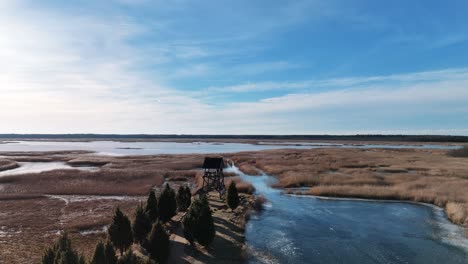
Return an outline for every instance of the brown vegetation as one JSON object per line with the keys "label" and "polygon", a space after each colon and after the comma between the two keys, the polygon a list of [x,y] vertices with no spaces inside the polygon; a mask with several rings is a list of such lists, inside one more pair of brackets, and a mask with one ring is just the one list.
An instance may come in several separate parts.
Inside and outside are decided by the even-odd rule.
{"label": "brown vegetation", "polygon": [[82,252],[90,259],[97,241],[104,238],[103,226],[111,222],[112,213],[118,205],[127,213],[131,214],[139,200],[118,200],[114,199],[98,200],[83,200],[67,203],[58,197],[54,198],[43,196],[28,197],[23,196],[18,199],[2,199],[0,203],[0,246],[1,250],[0,263],[38,263],[44,249],[55,241],[60,231],[67,230],[72,238],[74,246],[78,252]]}
{"label": "brown vegetation", "polygon": [[[74,166],[99,166],[99,171],[86,171],[71,169],[56,170],[39,173],[33,173],[0,177],[0,241],[1,253],[0,263],[37,263],[44,249],[56,239],[59,231],[68,230],[78,252],[83,252],[89,259],[97,241],[105,236],[104,227],[109,224],[114,210],[118,206],[131,217],[137,204],[144,200],[151,189],[160,187],[165,182],[169,182],[176,189],[178,184],[193,184],[203,162],[204,155],[166,155],[115,157],[90,155],[85,152],[62,152],[34,153],[8,153],[8,159],[1,159],[2,164],[15,164],[19,161],[35,162],[62,161]],[[243,235],[239,228],[234,238],[226,244],[226,238],[216,238],[215,243],[219,248],[219,256],[228,246],[240,251],[242,242],[236,240]],[[227,174],[228,178],[227,183],[234,179],[243,193],[252,193],[254,189],[251,185],[240,181],[239,177]],[[209,260],[214,252],[200,252],[194,259]],[[230,221],[215,213],[215,218]],[[223,208],[215,208],[219,213],[223,212]],[[222,222],[227,231],[228,222]]]}
{"label": "brown vegetation", "polygon": [[[120,206],[126,214],[132,215],[135,207],[151,189],[160,187],[164,182],[168,182],[175,187],[179,184],[200,184],[201,166],[205,155],[162,155],[117,157],[97,156],[84,152],[56,152],[52,153],[9,153],[7,158],[0,159],[0,164],[12,164],[22,161],[63,161],[74,166],[100,166],[99,171],[62,170],[0,177],[0,246],[2,250],[0,262],[11,263],[36,263],[46,245],[52,244],[60,230],[69,230],[78,251],[90,256],[96,242],[103,237],[102,227],[108,223],[116,206]],[[278,187],[310,187],[300,193],[326,196],[405,200],[431,203],[445,208],[448,216],[453,222],[468,226],[468,164],[465,158],[452,157],[442,150],[388,149],[330,149],[276,150],[228,154],[224,156],[235,162],[241,170],[249,174],[259,174],[263,171],[278,178]],[[239,177],[226,172],[226,184],[235,181],[240,192],[251,193],[255,190],[250,184],[241,182]],[[236,233],[229,233],[230,224],[227,220],[233,215],[226,215],[223,221],[228,228],[220,229],[220,233],[231,234],[239,241],[243,240],[242,229],[237,229]],[[225,253],[202,252],[191,260],[201,262],[214,261],[213,255],[220,256]],[[219,236],[218,240],[238,250],[240,244]],[[223,205],[214,203],[215,215],[224,213]],[[238,226],[242,226],[241,219],[243,212],[234,213]],[[251,204],[260,208],[265,201],[261,198]],[[105,195],[124,196],[120,197],[101,197]],[[92,195],[94,199],[85,199],[87,195]]]}
{"label": "brown vegetation", "polygon": [[100,166],[99,171],[85,171],[69,169],[0,177],[0,239],[0,246],[2,250],[0,257],[0,263],[37,263],[45,247],[52,244],[57,237],[58,231],[67,230],[79,252],[84,252],[86,256],[90,257],[97,241],[104,237],[103,227],[109,223],[116,207],[120,206],[125,213],[132,216],[135,207],[140,201],[144,201],[147,194],[152,188],[158,188],[166,181],[183,178],[192,181],[195,174],[203,161],[203,156],[188,155],[182,156],[171,156],[167,155],[139,157],[103,157],[88,155],[84,152],[65,152],[35,153],[8,153],[8,159],[2,159],[2,164],[11,164],[20,161],[64,161],[74,166]]}

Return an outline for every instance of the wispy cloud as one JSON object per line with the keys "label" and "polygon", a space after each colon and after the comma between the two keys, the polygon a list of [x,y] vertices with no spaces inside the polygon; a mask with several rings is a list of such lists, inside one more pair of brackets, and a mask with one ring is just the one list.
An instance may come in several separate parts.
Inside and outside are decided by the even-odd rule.
{"label": "wispy cloud", "polygon": [[[146,12],[137,15],[126,12],[107,2],[89,2],[92,8],[75,9],[68,6],[43,6],[26,1],[0,1],[0,60],[5,63],[0,64],[0,132],[47,133],[95,132],[100,133],[213,133],[264,134],[303,133],[344,133],[374,131],[452,131],[449,133],[466,133],[468,121],[468,68],[450,67],[445,70],[420,71],[412,73],[360,76],[356,74],[331,78],[311,78],[317,74],[307,72],[315,63],[314,59],[298,60],[290,59],[287,55],[269,56],[265,54],[278,33],[286,34],[297,25],[303,23],[316,26],[333,17],[344,16],[344,11],[332,9],[338,3],[319,1],[300,1],[292,4],[274,3],[264,10],[261,4],[250,4],[242,1],[225,5],[218,2],[203,3],[195,5],[189,1],[174,1],[169,7],[159,2],[117,0],[127,8],[144,8]],[[218,7],[218,13],[203,11],[212,4]],[[233,10],[245,10],[245,18]],[[460,39],[448,40],[443,43],[459,43]],[[300,78],[288,74],[302,71]],[[229,98],[225,100],[209,100],[220,97]],[[363,23],[359,18],[355,23]]]}
{"label": "wispy cloud", "polygon": [[325,88],[330,89],[347,89],[364,87],[365,88],[376,86],[380,87],[397,88],[403,86],[407,86],[411,84],[438,83],[445,81],[464,81],[468,80],[468,68],[455,68],[442,70],[390,75],[352,77],[309,80],[301,81],[279,82],[268,81],[266,82],[249,82],[240,84],[217,87],[209,87],[201,90],[199,94],[204,94],[213,92],[236,93],[264,92],[266,91],[279,90],[286,93],[291,92],[297,92],[303,90],[311,92],[321,91]]}

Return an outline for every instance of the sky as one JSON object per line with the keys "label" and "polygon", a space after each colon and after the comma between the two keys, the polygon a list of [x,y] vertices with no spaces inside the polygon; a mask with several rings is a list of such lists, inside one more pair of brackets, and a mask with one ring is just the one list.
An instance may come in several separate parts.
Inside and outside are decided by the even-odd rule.
{"label": "sky", "polygon": [[278,1],[274,0],[201,1],[179,0],[95,0],[73,1],[47,0],[0,0],[0,133],[49,133],[192,134],[437,134],[468,135],[468,2],[464,0],[393,0],[341,0]]}

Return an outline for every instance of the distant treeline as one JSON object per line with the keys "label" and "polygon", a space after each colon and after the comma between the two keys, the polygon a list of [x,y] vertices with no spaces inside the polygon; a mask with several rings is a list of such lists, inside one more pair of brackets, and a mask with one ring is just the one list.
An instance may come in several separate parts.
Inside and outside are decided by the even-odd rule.
{"label": "distant treeline", "polygon": [[0,139],[14,139],[21,140],[28,139],[33,140],[44,139],[48,139],[52,140],[57,139],[83,140],[87,139],[100,140],[107,140],[111,139],[116,140],[142,140],[171,139],[238,139],[261,140],[320,140],[327,141],[331,140],[348,141],[391,141],[414,142],[468,142],[468,136],[433,135],[347,135],[193,135],[159,134],[0,134]]}

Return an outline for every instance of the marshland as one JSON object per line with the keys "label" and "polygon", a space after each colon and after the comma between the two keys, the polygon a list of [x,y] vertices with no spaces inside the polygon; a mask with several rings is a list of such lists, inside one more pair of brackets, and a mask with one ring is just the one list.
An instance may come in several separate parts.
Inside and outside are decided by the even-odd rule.
{"label": "marshland", "polygon": [[[346,146],[321,144],[308,147],[303,141],[285,145],[280,142],[269,142],[279,148],[250,151],[250,146],[239,152],[215,153],[227,143],[219,142],[211,149],[203,147],[201,153],[190,153],[193,149],[184,150],[186,154],[167,154],[147,155],[145,151],[132,155],[103,154],[93,149],[38,151],[33,148],[28,151],[5,151],[1,152],[0,192],[1,260],[7,263],[33,263],[39,261],[44,250],[64,231],[68,232],[78,252],[82,252],[88,259],[92,257],[95,243],[106,238],[106,231],[116,207],[120,207],[125,214],[132,216],[136,206],[144,202],[150,190],[160,191],[165,183],[176,189],[181,185],[188,185],[193,191],[201,187],[202,165],[204,157],[208,155],[223,156],[228,162],[228,167],[235,166],[236,170],[227,168],[225,184],[235,181],[240,193],[248,199],[254,199],[252,195],[266,199],[266,208],[262,213],[246,207],[234,215],[214,195],[210,202],[216,222],[217,234],[213,247],[208,251],[197,251],[186,245],[177,251],[180,258],[171,255],[172,260],[195,262],[246,261],[255,263],[268,259],[281,262],[287,259],[302,261],[320,257],[304,254],[307,246],[293,245],[297,248],[285,255],[277,248],[259,244],[258,236],[266,241],[260,227],[276,218],[268,215],[279,210],[280,217],[275,223],[282,222],[288,214],[284,208],[296,208],[295,212],[307,209],[307,213],[296,217],[300,225],[330,217],[335,229],[344,224],[336,216],[355,219],[342,227],[348,231],[363,229],[357,233],[372,235],[369,231],[383,223],[398,223],[398,229],[389,224],[390,230],[381,231],[396,235],[394,242],[403,244],[415,251],[419,244],[422,253],[431,249],[440,256],[451,255],[450,263],[463,263],[467,256],[463,228],[468,227],[468,162],[463,145],[435,143],[436,147],[420,147],[426,144],[385,143],[373,148],[371,143],[345,142]],[[347,201],[346,207],[353,206],[353,211],[340,209],[340,201],[317,202],[317,197],[352,198],[432,204],[438,207],[424,209],[399,203],[391,206],[391,211],[401,213],[398,217],[387,213],[390,207],[386,203],[364,204],[360,201]],[[340,239],[340,235],[329,234],[330,226],[314,225],[305,227],[313,236],[295,234],[291,239],[296,241],[313,239],[317,234],[326,234],[323,241]],[[398,232],[411,232],[412,225],[421,226],[423,235],[431,237],[431,243],[405,242],[398,237]],[[337,256],[354,258],[362,263],[370,260],[361,255],[333,249]],[[409,257],[398,248],[389,247],[383,258],[400,254],[403,259]],[[365,222],[370,226],[354,223],[366,211],[375,221]],[[33,170],[18,174],[15,170],[35,164],[41,164],[41,171]],[[373,242],[350,237],[346,241],[365,247]],[[334,211],[335,215],[309,214],[322,210]],[[452,231],[448,234],[438,231],[442,226],[450,226]],[[321,247],[317,255],[326,256],[329,249]],[[281,228],[272,223],[269,233]],[[177,241],[183,238],[174,234],[170,241]],[[266,174],[269,180],[262,183]],[[29,145],[41,145],[33,142]]]}
{"label": "marshland", "polygon": [[88,0],[82,1],[32,0],[0,1],[0,214],[0,263],[83,264],[230,263],[468,264],[468,67],[468,0],[435,1],[309,0],[286,1]]}

